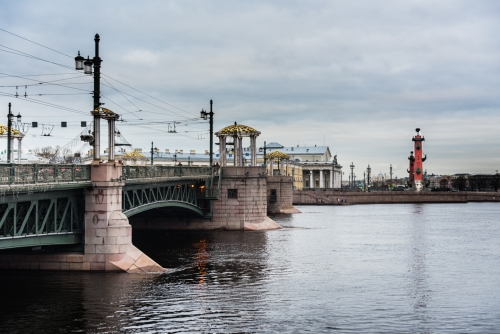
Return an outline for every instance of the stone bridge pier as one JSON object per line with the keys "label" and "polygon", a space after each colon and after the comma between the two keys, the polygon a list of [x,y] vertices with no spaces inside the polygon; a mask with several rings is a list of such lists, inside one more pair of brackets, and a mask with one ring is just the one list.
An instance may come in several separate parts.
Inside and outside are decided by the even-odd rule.
{"label": "stone bridge pier", "polygon": [[101,163],[92,165],[91,175],[92,187],[85,194],[85,233],[83,263],[83,267],[89,270],[108,271],[125,271],[130,273],[155,272],[164,272],[163,268],[138,249],[132,243],[132,228],[127,218],[122,212],[122,188],[125,184],[122,180],[122,163]]}

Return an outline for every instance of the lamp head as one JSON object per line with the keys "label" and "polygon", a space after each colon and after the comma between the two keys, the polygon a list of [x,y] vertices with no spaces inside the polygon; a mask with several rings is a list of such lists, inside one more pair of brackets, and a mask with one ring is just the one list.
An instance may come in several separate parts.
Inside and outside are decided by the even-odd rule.
{"label": "lamp head", "polygon": [[80,55],[80,51],[78,51],[78,55],[79,56],[75,57],[75,69],[78,70],[82,70],[84,69],[83,64],[84,58]]}
{"label": "lamp head", "polygon": [[92,73],[92,60],[88,59],[90,58],[88,56],[87,60],[84,61],[84,73],[87,74],[91,75]]}

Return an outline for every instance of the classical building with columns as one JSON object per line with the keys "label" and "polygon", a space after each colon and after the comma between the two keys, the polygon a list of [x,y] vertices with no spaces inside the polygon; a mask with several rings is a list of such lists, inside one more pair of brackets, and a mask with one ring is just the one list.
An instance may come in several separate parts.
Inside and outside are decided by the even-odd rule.
{"label": "classical building with columns", "polygon": [[[274,142],[266,145],[265,149],[266,153],[266,163],[271,166],[272,174],[282,173],[281,167],[277,172],[275,166],[275,160],[271,165],[267,159],[269,154],[273,154],[277,156],[286,156],[284,169],[288,172],[291,171],[294,178],[300,179],[301,185],[300,187],[294,183],[294,189],[341,189],[342,167],[337,161],[337,157],[332,157],[328,146],[298,146],[286,147],[278,143]],[[257,153],[257,160],[260,164],[264,162],[264,147]]]}

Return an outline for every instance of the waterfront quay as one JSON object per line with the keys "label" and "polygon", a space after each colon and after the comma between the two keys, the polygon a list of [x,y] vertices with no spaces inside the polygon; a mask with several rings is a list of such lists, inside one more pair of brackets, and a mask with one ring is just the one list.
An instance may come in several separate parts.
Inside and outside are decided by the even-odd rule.
{"label": "waterfront quay", "polygon": [[387,191],[361,192],[344,192],[323,189],[315,191],[309,190],[299,190],[293,191],[293,205],[328,205],[373,204],[421,203],[456,203],[479,202],[500,202],[500,193],[494,192],[443,192]]}

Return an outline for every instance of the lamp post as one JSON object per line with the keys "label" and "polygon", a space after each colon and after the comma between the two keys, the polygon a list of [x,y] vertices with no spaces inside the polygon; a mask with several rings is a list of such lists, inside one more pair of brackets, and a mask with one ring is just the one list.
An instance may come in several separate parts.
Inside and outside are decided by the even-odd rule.
{"label": "lamp post", "polygon": [[392,173],[393,175],[392,168],[392,164],[390,164],[390,187],[392,191],[393,187],[393,182]]}
{"label": "lamp post", "polygon": [[354,175],[353,170],[355,166],[354,167],[353,161],[350,166],[351,170],[351,189],[353,188],[354,184]]}
{"label": "lamp post", "polygon": [[364,171],[363,187],[363,191],[366,191],[366,171]]}
{"label": "lamp post", "polygon": [[158,150],[157,148],[153,146],[153,141],[151,144],[151,166],[153,166],[154,157],[153,155],[156,150]]}
{"label": "lamp post", "polygon": [[93,109],[91,113],[93,116],[94,138],[93,147],[93,161],[101,161],[100,152],[100,115],[99,110],[101,105],[100,100],[100,69],[102,60],[99,56],[99,44],[100,38],[99,34],[96,34],[94,39],[95,43],[95,56],[91,59],[87,58],[86,60],[81,56],[79,51],[77,57],[75,57],[75,66],[76,70],[84,70],[85,75],[86,74],[92,75],[92,64],[94,68],[94,72]]}
{"label": "lamp post", "polygon": [[[11,163],[12,157],[12,146],[11,148],[12,142],[12,120],[14,116],[11,111],[11,104],[9,101],[8,108],[9,106],[8,117],[7,136],[8,140],[7,147],[7,163]],[[22,117],[19,112],[17,116],[15,116],[17,119],[17,123],[21,124],[21,117]],[[19,153],[21,149],[21,144],[19,142]],[[19,160],[20,163],[20,153],[18,154]]]}
{"label": "lamp post", "polygon": [[335,169],[336,161],[334,160],[332,160],[332,191],[334,191],[335,186],[334,181],[335,183]]}
{"label": "lamp post", "polygon": [[266,171],[266,176],[267,174],[267,165],[266,148],[266,141],[264,141],[264,146],[259,148],[259,152],[260,151],[264,150],[263,151],[264,166]]}
{"label": "lamp post", "polygon": [[371,179],[371,168],[369,164],[366,171],[367,171],[367,184],[368,188],[370,187]]}
{"label": "lamp post", "polygon": [[210,147],[209,154],[210,152],[209,163],[211,167],[213,164],[213,116],[214,114],[212,108],[213,104],[213,100],[210,100],[210,112],[206,112],[206,111],[202,109],[200,113],[200,117],[206,121],[208,117],[209,118],[210,130]]}

